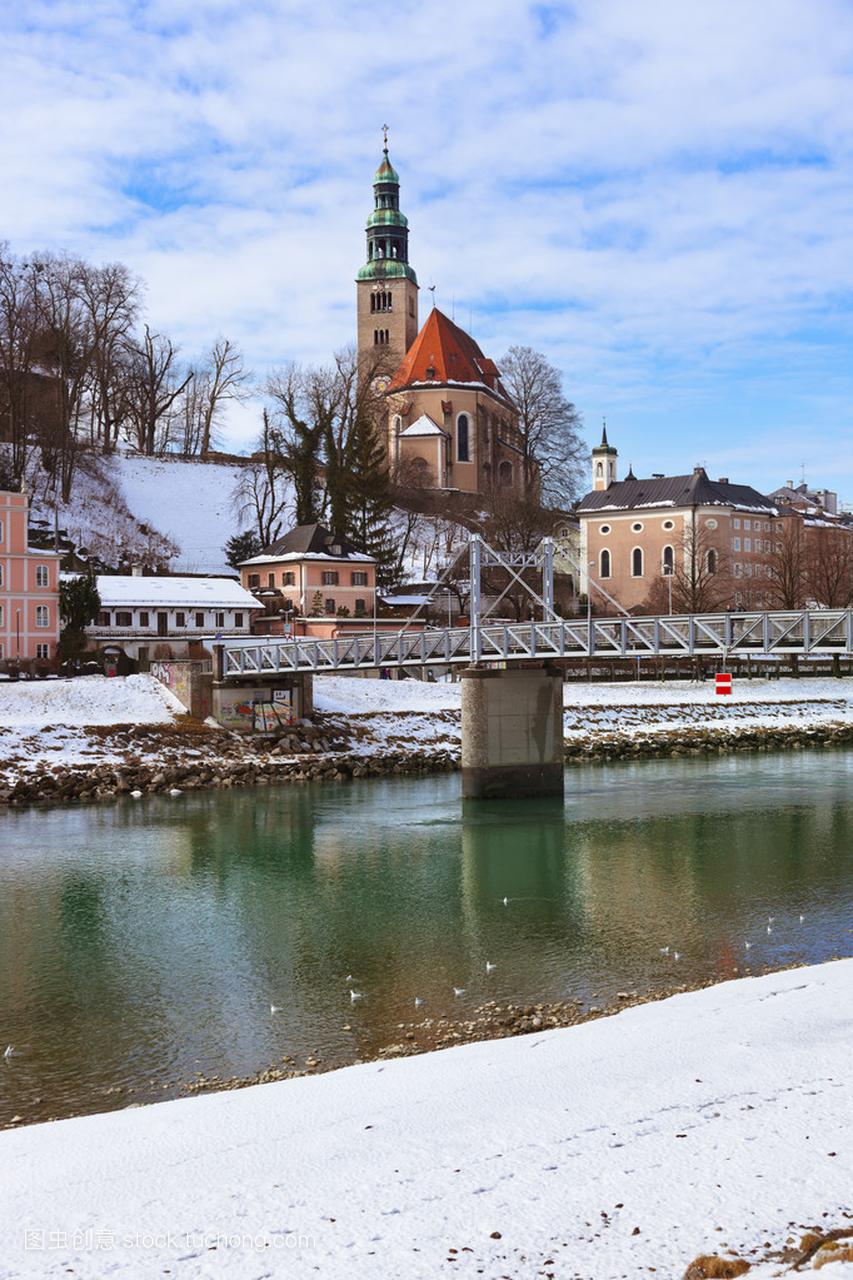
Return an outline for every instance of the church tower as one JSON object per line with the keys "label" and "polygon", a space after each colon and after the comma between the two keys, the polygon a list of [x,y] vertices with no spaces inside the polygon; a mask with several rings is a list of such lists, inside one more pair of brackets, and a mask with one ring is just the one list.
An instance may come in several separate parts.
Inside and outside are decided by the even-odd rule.
{"label": "church tower", "polygon": [[391,375],[402,360],[418,333],[418,290],[417,277],[408,260],[408,221],[399,209],[399,176],[389,160],[387,132],[385,128],[383,159],[373,178],[374,208],[366,223],[367,261],[357,274],[357,344],[359,359],[372,360],[379,354],[387,354],[387,373]]}
{"label": "church tower", "polygon": [[601,444],[592,449],[592,487],[594,491],[606,490],[616,479],[617,450],[608,443],[606,427],[606,422],[603,426]]}

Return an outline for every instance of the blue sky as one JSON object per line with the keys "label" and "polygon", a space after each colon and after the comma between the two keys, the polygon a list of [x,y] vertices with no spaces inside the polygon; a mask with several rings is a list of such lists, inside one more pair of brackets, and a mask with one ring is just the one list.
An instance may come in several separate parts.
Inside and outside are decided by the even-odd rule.
{"label": "blue sky", "polygon": [[[853,10],[850,0],[583,0],[565,4],[432,0],[354,6],[334,0],[31,0],[0,15],[4,50],[1,230],[15,249],[66,248],[98,260],[122,259],[146,279],[148,318],[175,335],[189,358],[219,332],[237,340],[257,373],[286,360],[322,361],[354,337],[354,274],[364,257],[363,229],[385,119],[412,229],[411,256],[423,288],[435,282],[438,301],[496,358],[512,343],[534,345],[556,362],[593,438],[606,414],[611,439],[637,472],[689,470],[695,463],[765,489],[801,475],[853,502]],[[234,414],[228,427],[232,446],[247,447],[256,431],[256,405]]]}

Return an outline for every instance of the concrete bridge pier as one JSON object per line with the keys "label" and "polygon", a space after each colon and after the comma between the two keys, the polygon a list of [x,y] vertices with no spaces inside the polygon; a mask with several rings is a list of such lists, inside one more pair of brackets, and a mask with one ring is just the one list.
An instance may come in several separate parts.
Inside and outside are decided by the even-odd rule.
{"label": "concrete bridge pier", "polygon": [[472,667],[462,671],[462,792],[465,799],[496,799],[562,795],[564,787],[563,729],[563,683],[561,673],[549,665],[504,670]]}

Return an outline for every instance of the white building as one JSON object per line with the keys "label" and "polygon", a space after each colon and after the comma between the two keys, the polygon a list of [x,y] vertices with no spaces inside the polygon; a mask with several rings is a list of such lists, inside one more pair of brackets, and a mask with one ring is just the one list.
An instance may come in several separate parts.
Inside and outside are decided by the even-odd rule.
{"label": "white building", "polygon": [[102,608],[99,616],[87,629],[88,647],[115,656],[121,653],[140,662],[200,655],[203,640],[219,635],[229,638],[250,635],[253,615],[263,612],[263,606],[237,582],[231,579],[208,577],[148,577],[135,575],[100,575],[96,580]]}

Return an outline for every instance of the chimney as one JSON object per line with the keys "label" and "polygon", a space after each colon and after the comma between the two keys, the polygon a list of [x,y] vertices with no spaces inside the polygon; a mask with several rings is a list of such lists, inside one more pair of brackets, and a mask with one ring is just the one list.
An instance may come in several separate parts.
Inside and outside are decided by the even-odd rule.
{"label": "chimney", "polygon": [[730,484],[729,477],[725,476],[720,476],[717,483],[724,484]]}
{"label": "chimney", "polygon": [[793,480],[788,479],[785,484],[785,487],[789,489],[793,489],[794,485]]}
{"label": "chimney", "polygon": [[698,465],[693,467],[693,475],[699,475],[703,473],[704,469],[701,465]]}
{"label": "chimney", "polygon": [[143,577],[143,566],[140,564],[133,564],[132,566],[131,573],[133,577]]}

